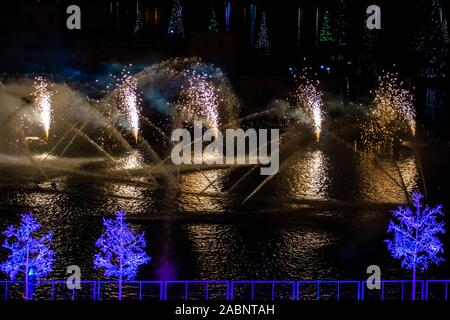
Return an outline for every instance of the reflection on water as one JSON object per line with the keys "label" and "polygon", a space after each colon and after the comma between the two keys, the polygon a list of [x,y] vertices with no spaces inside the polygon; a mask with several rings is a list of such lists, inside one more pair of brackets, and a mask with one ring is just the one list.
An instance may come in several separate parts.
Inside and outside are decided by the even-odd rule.
{"label": "reflection on water", "polygon": [[418,188],[420,179],[415,158],[411,153],[403,153],[397,163],[398,169],[394,162],[390,160],[375,162],[372,157],[336,149],[332,147],[326,147],[322,149],[312,149],[304,153],[300,152],[297,156],[277,178],[277,193],[281,196],[287,196],[296,199],[304,199],[327,200],[331,199],[353,201],[367,201],[391,203],[405,203],[406,197],[400,186],[403,180],[409,192]]}
{"label": "reflection on water", "polygon": [[[322,251],[336,241],[336,237],[329,233],[313,230],[300,231],[282,230],[274,226],[266,224],[257,229],[247,225],[239,226],[232,225],[228,226],[204,224],[189,224],[187,228],[188,238],[196,255],[193,263],[201,279],[215,279],[223,277],[230,279],[290,279],[299,278],[306,279],[330,277],[335,271],[330,261],[324,264]],[[265,237],[269,237],[273,240],[268,244]],[[205,264],[205,260],[212,263]]]}
{"label": "reflection on water", "polygon": [[[191,212],[211,212],[220,213],[224,211],[224,201],[219,194],[222,192],[223,187],[221,178],[227,171],[215,170],[208,170],[206,171],[198,171],[181,175],[179,180],[180,190],[181,192],[178,200],[184,211]],[[194,194],[204,193],[206,196],[199,197]],[[217,198],[214,194],[218,194]]]}
{"label": "reflection on water", "polygon": [[289,166],[285,173],[287,186],[287,194],[291,197],[305,199],[324,199],[328,198],[327,187],[329,184],[328,167],[327,158],[321,150],[314,150],[300,155],[293,165]]}
{"label": "reflection on water", "polygon": [[[347,278],[364,276],[367,265],[375,263],[391,274],[405,276],[388,255],[383,242],[389,212],[396,203],[404,202],[405,197],[402,191],[383,171],[399,180],[399,174],[392,161],[382,161],[382,171],[372,160],[339,147],[323,143],[312,148],[303,150],[245,206],[241,206],[243,193],[232,197],[224,192],[232,174],[233,170],[192,171],[178,175],[179,188],[164,186],[157,188],[136,184],[73,176],[61,176],[49,182],[27,180],[28,173],[19,170],[16,175],[20,180],[15,179],[10,168],[0,168],[3,177],[0,181],[0,226],[3,230],[8,224],[17,223],[20,211],[32,209],[43,224],[43,228],[54,230],[53,248],[58,259],[51,277],[65,278],[66,267],[71,264],[80,265],[85,279],[103,279],[103,272],[93,269],[93,256],[95,252],[95,242],[102,231],[102,216],[110,215],[119,208],[129,212],[129,222],[145,231],[151,262],[142,268],[139,279],[242,279],[246,278],[273,279],[288,279]],[[409,191],[420,186],[417,165],[413,155],[403,151],[397,165]],[[300,207],[291,205],[303,199],[313,200],[309,206]],[[353,203],[369,201],[369,204],[340,206],[340,201]],[[0,254],[2,259],[7,252],[1,249]],[[131,168],[136,165],[132,157]]]}

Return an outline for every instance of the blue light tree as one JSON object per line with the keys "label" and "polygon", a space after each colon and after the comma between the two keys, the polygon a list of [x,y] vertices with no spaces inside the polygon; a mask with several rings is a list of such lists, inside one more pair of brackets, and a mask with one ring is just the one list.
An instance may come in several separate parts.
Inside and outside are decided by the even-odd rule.
{"label": "blue light tree", "polygon": [[391,220],[388,227],[388,233],[393,233],[393,240],[385,240],[392,256],[396,259],[402,259],[401,263],[402,267],[412,271],[412,299],[415,300],[416,284],[416,277],[417,269],[424,271],[432,264],[438,264],[444,260],[441,256],[443,252],[443,244],[437,235],[445,233],[445,224],[437,218],[439,215],[443,215],[441,204],[432,209],[427,205],[423,206],[421,202],[423,197],[421,193],[414,191],[412,194],[412,203],[414,208],[398,206],[397,210],[392,211],[395,220]]}
{"label": "blue light tree", "polygon": [[122,210],[116,213],[115,219],[103,219],[103,223],[106,229],[105,231],[97,241],[96,246],[100,251],[94,258],[94,264],[95,268],[105,269],[105,276],[118,278],[118,299],[122,300],[122,283],[123,279],[129,280],[135,278],[137,274],[140,265],[149,262],[151,258],[145,252],[146,243],[145,241],[144,232],[140,234],[135,234],[129,224],[125,222],[125,212]]}
{"label": "blue light tree", "polygon": [[11,280],[15,279],[18,273],[23,273],[25,276],[25,299],[29,300],[29,277],[37,278],[44,276],[52,271],[52,266],[54,259],[54,253],[50,248],[52,240],[52,231],[38,239],[34,234],[40,229],[41,225],[38,221],[34,219],[32,212],[28,213],[23,213],[20,226],[16,228],[11,224],[4,233],[6,237],[3,247],[10,250],[11,252],[7,260],[0,264],[1,270],[9,275]]}

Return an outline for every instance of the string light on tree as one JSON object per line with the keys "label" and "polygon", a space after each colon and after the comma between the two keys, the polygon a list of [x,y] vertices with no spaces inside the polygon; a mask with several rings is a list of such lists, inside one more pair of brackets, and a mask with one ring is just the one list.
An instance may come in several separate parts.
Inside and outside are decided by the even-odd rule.
{"label": "string light on tree", "polygon": [[128,223],[126,223],[126,216],[125,212],[121,210],[115,214],[115,219],[103,219],[103,224],[106,230],[97,241],[96,246],[100,251],[94,256],[94,264],[95,268],[105,269],[105,277],[113,277],[118,278],[118,299],[122,300],[122,283],[123,279],[131,280],[136,277],[140,265],[148,263],[151,259],[145,252],[146,245],[144,233],[136,234]]}
{"label": "string light on tree", "polygon": [[184,38],[183,16],[183,5],[181,1],[182,0],[174,0],[174,4],[169,22],[168,33],[172,35],[177,36]]}
{"label": "string light on tree", "polygon": [[327,9],[324,13],[322,25],[320,33],[320,39],[319,37],[320,42],[330,42],[334,41],[333,35],[331,31],[330,20],[330,14],[328,10]]}
{"label": "string light on tree", "polygon": [[428,12],[426,22],[416,41],[415,48],[418,58],[419,74],[420,76],[428,79],[443,78],[447,78],[448,55],[449,57],[448,46],[448,31],[446,27],[444,30],[444,19],[441,13],[441,8],[437,0],[432,0],[431,7],[427,8],[425,12]]}
{"label": "string light on tree", "polygon": [[50,248],[52,240],[52,233],[50,232],[38,238],[36,234],[42,225],[34,218],[32,212],[21,214],[21,224],[17,228],[12,225],[3,233],[6,237],[3,247],[11,251],[6,261],[0,264],[1,270],[9,275],[13,281],[19,273],[23,273],[25,278],[25,299],[29,300],[29,277],[35,277],[40,278],[51,272],[54,260],[54,253]]}
{"label": "string light on tree", "polygon": [[143,27],[143,23],[142,14],[139,8],[139,2],[137,2],[136,5],[136,19],[134,33],[138,33]]}
{"label": "string light on tree", "polygon": [[211,8],[211,18],[209,22],[209,26],[208,27],[209,31],[214,32],[218,32],[218,24],[216,18],[215,12],[213,8]]}
{"label": "string light on tree", "polygon": [[266,14],[267,13],[263,12],[261,17],[261,21],[260,28],[257,41],[255,47],[258,49],[262,50],[263,54],[268,55],[269,53],[269,48],[270,46],[268,34],[268,30],[266,18]]}
{"label": "string light on tree", "polygon": [[413,192],[412,197],[413,208],[400,206],[397,210],[391,211],[395,219],[390,221],[387,232],[392,234],[393,238],[385,241],[390,252],[393,258],[401,260],[402,267],[412,271],[412,299],[415,300],[416,294],[416,277],[417,269],[424,271],[432,264],[439,265],[444,259],[442,258],[443,250],[443,244],[438,235],[445,233],[445,223],[438,218],[443,215],[441,205],[431,208],[427,205],[422,204],[423,195],[418,192]]}

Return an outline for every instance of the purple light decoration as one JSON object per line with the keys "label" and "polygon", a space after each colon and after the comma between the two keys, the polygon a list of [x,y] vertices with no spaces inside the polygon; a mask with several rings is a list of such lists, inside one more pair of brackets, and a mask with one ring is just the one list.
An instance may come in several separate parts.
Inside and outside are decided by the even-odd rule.
{"label": "purple light decoration", "polygon": [[105,269],[105,277],[118,277],[118,299],[122,300],[122,284],[123,278],[130,280],[136,277],[140,265],[147,263],[152,259],[145,253],[146,244],[144,234],[135,234],[128,223],[125,222],[125,212],[121,210],[116,215],[116,219],[103,219],[103,223],[106,229],[105,231],[97,241],[96,246],[100,251],[94,258],[94,264],[95,268]]}
{"label": "purple light decoration", "polygon": [[227,2],[226,0],[225,5],[225,22],[226,32],[229,32],[230,28],[230,24],[231,8],[231,2]]}
{"label": "purple light decoration", "polygon": [[393,234],[393,240],[385,240],[389,251],[394,259],[401,259],[401,266],[412,271],[413,280],[412,285],[412,300],[415,300],[416,290],[416,276],[417,268],[424,272],[431,264],[437,265],[444,260],[441,256],[443,253],[443,244],[437,235],[445,233],[445,224],[437,219],[439,215],[443,216],[441,204],[432,209],[427,205],[423,208],[421,201],[424,196],[420,193],[415,191],[412,195],[413,208],[400,206],[395,210],[391,212],[396,220],[391,220],[388,227],[388,232]]}
{"label": "purple light decoration", "polygon": [[3,247],[10,250],[11,252],[7,260],[0,264],[1,270],[9,275],[13,281],[19,272],[25,274],[25,299],[28,300],[29,296],[29,278],[38,278],[46,275],[52,271],[52,266],[54,259],[54,252],[49,248],[52,241],[52,232],[50,232],[40,238],[35,238],[34,233],[40,229],[41,225],[38,221],[34,219],[32,212],[27,214],[23,212],[20,226],[17,228],[12,225],[3,233],[6,237]]}

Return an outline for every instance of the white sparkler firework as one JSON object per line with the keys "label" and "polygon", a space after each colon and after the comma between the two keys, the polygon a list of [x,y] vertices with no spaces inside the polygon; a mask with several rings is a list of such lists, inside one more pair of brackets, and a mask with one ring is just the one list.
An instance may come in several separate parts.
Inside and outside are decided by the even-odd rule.
{"label": "white sparkler firework", "polygon": [[39,110],[40,114],[40,121],[44,129],[45,133],[46,140],[48,140],[50,127],[51,123],[51,98],[53,94],[52,92],[48,90],[48,84],[44,78],[40,76],[35,78],[34,83],[35,91],[32,93],[35,98],[34,103]]}
{"label": "white sparkler firework", "polygon": [[182,108],[195,116],[205,116],[210,124],[210,127],[214,129],[218,129],[220,125],[220,117],[218,111],[218,99],[213,85],[208,80],[208,75],[198,73],[194,71],[191,74],[188,79],[189,87],[182,91],[182,101],[183,99]]}
{"label": "white sparkler firework", "polygon": [[308,75],[307,69],[297,80],[297,87],[295,91],[294,98],[299,108],[301,108],[309,119],[311,121],[317,141],[319,141],[322,128],[323,111],[322,110],[323,107],[322,94],[318,87],[320,81],[311,79]]}
{"label": "white sparkler firework", "polygon": [[139,122],[140,116],[140,106],[137,89],[137,79],[128,72],[123,71],[121,80],[122,84],[120,85],[119,92],[120,97],[123,108],[127,115],[128,120],[132,130],[133,136],[137,144],[140,130],[140,126]]}

